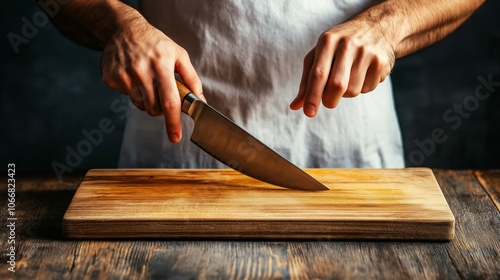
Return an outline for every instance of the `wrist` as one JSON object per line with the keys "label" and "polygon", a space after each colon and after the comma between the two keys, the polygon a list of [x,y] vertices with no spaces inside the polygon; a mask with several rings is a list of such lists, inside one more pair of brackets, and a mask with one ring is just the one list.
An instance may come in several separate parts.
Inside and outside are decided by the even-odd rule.
{"label": "wrist", "polygon": [[395,50],[400,43],[406,38],[405,37],[404,15],[398,7],[399,12],[396,12],[396,9],[393,5],[395,4],[387,5],[383,3],[368,9],[354,18],[353,20],[359,21],[363,23],[363,25],[367,26],[371,29],[375,29],[391,46]]}
{"label": "wrist", "polygon": [[109,11],[112,15],[108,19],[106,24],[95,30],[96,36],[106,45],[110,39],[117,35],[116,34],[132,32],[137,29],[136,26],[147,24],[147,22],[145,19],[138,11],[131,7],[120,2],[121,6],[115,7],[111,6]]}

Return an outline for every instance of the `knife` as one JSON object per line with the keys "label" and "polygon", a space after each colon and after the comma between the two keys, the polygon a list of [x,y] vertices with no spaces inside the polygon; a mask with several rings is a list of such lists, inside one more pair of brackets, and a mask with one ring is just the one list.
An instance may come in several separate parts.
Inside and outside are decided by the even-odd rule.
{"label": "knife", "polygon": [[220,113],[212,107],[201,100],[188,88],[183,84],[176,80],[180,96],[182,100],[182,111],[190,116],[195,121],[194,129],[190,140],[214,158],[237,171],[254,178],[275,185],[292,189],[311,191],[330,190],[328,188],[298,167],[291,163]]}

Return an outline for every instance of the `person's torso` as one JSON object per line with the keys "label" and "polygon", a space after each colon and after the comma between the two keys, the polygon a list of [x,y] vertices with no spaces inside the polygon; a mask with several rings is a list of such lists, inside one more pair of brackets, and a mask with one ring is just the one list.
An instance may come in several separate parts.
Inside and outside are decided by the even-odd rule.
{"label": "person's torso", "polygon": [[[392,91],[389,81],[380,84],[374,92],[349,99],[342,99],[338,107],[333,110],[321,107],[316,117],[308,118],[300,111],[291,111],[288,106],[297,94],[301,77],[303,58],[314,46],[321,33],[368,7],[374,1],[302,1],[298,0],[260,1],[227,0],[199,1],[194,0],[152,1],[143,0],[140,4],[140,10],[148,21],[188,51],[191,60],[203,84],[204,94],[211,105],[289,160],[302,167],[403,167],[400,135],[392,98]],[[222,166],[189,141],[193,121],[183,115],[183,140],[175,145],[168,142],[162,117],[153,118],[134,109],[128,120],[120,163],[121,167],[163,167],[210,168]]]}

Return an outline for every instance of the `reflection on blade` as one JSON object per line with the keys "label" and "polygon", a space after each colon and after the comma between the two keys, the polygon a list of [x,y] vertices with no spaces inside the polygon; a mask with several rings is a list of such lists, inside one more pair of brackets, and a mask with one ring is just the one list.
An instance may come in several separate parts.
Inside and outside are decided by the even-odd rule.
{"label": "reflection on blade", "polygon": [[189,114],[195,122],[194,130],[190,140],[218,160],[230,167],[244,174],[268,183],[288,188],[311,191],[328,190],[328,188],[305,172],[285,159],[245,131],[211,107],[203,102],[199,101],[195,101],[189,109]]}

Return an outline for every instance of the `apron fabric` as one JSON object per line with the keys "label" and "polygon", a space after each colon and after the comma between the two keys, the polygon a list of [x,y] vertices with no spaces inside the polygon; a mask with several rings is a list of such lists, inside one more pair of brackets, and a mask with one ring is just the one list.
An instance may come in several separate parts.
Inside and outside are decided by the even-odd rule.
{"label": "apron fabric", "polygon": [[[370,93],[362,94],[355,98],[343,98],[336,109],[327,109],[321,105],[316,117],[308,118],[301,110],[291,111],[288,106],[297,94],[301,78],[303,58],[315,45],[322,32],[346,20],[371,5],[374,1],[360,0],[331,0],[327,1],[283,0],[268,1],[220,0],[207,1],[187,0],[155,1],[145,0],[139,3],[139,9],[146,19],[187,51],[203,85],[203,91],[209,104],[287,159],[302,168],[404,168],[404,160],[401,137],[389,78]],[[183,133],[181,142],[173,144],[168,141],[163,117],[152,117],[130,105],[130,114],[127,121],[120,155],[119,168],[225,168],[225,166],[208,155],[189,140],[194,124],[187,114],[182,116]]]}

